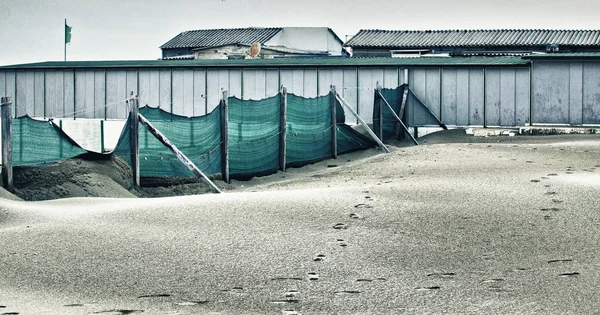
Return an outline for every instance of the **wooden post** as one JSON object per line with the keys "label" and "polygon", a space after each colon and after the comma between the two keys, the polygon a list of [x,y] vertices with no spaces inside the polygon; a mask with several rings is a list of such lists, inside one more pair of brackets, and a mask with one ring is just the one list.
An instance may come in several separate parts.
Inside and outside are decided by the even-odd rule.
{"label": "wooden post", "polygon": [[2,97],[0,100],[1,113],[2,135],[2,180],[4,188],[11,192],[14,191],[12,161],[12,103],[10,97]]}
{"label": "wooden post", "polygon": [[[406,133],[407,134],[408,134],[416,145],[420,145],[419,144],[415,138],[411,135],[408,129],[401,119],[393,110],[393,109],[384,97],[380,94],[379,95],[379,97],[388,108],[391,112],[394,117],[402,127]],[[380,92],[378,90],[377,93],[379,93]]]}
{"label": "wooden post", "polygon": [[146,127],[148,131],[154,135],[161,143],[171,150],[184,165],[197,176],[204,180],[216,193],[222,193],[222,191],[188,158],[166,137],[159,131],[146,119],[142,115],[138,114],[138,119],[141,124]]}
{"label": "wooden post", "polygon": [[378,110],[378,114],[379,126],[378,130],[377,130],[379,138],[383,140],[383,112],[381,104],[381,87],[378,81],[376,84],[376,88],[375,99],[376,101],[375,106],[377,106]]}
{"label": "wooden post", "polygon": [[341,104],[347,108],[357,119],[365,128],[366,130],[369,134],[378,144],[386,153],[390,153],[390,151],[377,136],[365,122],[351,106],[336,92],[335,94],[337,99],[339,100]]}
{"label": "wooden post", "polygon": [[222,90],[221,111],[221,168],[222,178],[226,183],[230,183],[229,164],[229,153],[228,130],[228,121],[229,123],[228,114],[228,90]]}
{"label": "wooden post", "polygon": [[130,108],[130,156],[131,160],[134,183],[135,187],[140,187],[140,181],[139,158],[139,118],[138,114],[139,108],[139,99],[137,95],[134,96],[133,90],[131,91],[129,100],[128,101]]}
{"label": "wooden post", "polygon": [[[405,114],[406,110],[406,106],[408,98],[409,87],[408,84],[409,84],[408,77],[408,69],[404,69],[404,73],[403,94],[402,99],[399,110],[398,114],[401,119],[401,120],[406,126],[408,125],[407,118]],[[397,129],[396,127],[394,131],[395,133],[395,137],[398,139],[403,139],[404,137],[404,133],[400,133],[400,128],[397,124]]]}
{"label": "wooden post", "polygon": [[104,120],[100,120],[100,153],[104,153],[105,149],[104,130]]}
{"label": "wooden post", "polygon": [[287,161],[286,156],[287,145],[286,144],[287,122],[287,88],[282,86],[281,85],[280,108],[280,122],[279,155],[279,159],[280,169],[285,172],[286,170],[286,165]]}
{"label": "wooden post", "polygon": [[337,116],[336,99],[335,97],[336,93],[336,89],[334,85],[331,85],[330,100],[331,113],[332,117],[331,122],[332,120],[331,142],[332,158],[337,159],[338,154],[337,153]]}

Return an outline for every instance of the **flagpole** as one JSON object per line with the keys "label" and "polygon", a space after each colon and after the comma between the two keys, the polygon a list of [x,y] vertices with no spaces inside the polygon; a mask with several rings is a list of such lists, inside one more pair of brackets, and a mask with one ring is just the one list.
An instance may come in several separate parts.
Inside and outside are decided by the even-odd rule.
{"label": "flagpole", "polygon": [[64,37],[65,36],[63,41],[64,43],[64,61],[66,61],[66,44],[67,46],[66,40],[66,36],[68,35],[66,35],[67,19],[65,19],[65,23],[63,31],[65,33]]}

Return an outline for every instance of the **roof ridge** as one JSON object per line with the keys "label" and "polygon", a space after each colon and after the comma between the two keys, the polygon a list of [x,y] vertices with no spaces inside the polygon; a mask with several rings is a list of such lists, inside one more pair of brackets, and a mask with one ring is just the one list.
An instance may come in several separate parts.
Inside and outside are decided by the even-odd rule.
{"label": "roof ridge", "polygon": [[512,32],[519,31],[543,31],[547,32],[551,31],[568,32],[596,32],[600,31],[600,29],[553,29],[545,28],[541,29],[527,28],[517,28],[513,29],[501,28],[494,28],[492,29],[429,29],[425,30],[409,29],[398,30],[380,29],[360,29],[358,33],[365,31],[366,32],[370,32],[377,31],[381,32],[398,33],[403,33],[407,32],[414,33],[425,32],[429,33],[434,32],[473,32],[496,31],[508,31]]}

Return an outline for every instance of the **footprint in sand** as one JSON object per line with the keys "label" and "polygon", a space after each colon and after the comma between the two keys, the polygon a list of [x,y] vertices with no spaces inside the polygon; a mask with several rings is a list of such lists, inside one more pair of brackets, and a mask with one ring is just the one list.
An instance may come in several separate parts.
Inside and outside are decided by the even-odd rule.
{"label": "footprint in sand", "polygon": [[362,219],[362,216],[358,214],[354,213],[350,213],[349,216],[350,218],[355,219]]}
{"label": "footprint in sand", "polygon": [[17,312],[8,312],[4,313],[1,313],[0,315],[19,315],[19,313]]}
{"label": "footprint in sand", "polygon": [[272,300],[271,303],[274,304],[296,304],[300,302],[300,300],[292,299],[288,299],[284,300]]}
{"label": "footprint in sand", "polygon": [[317,273],[311,272],[306,274],[308,275],[308,280],[315,281],[319,279],[319,275]]}
{"label": "footprint in sand", "polygon": [[361,292],[357,290],[346,290],[342,291],[337,291],[334,293],[338,295],[355,294],[360,294]]}
{"label": "footprint in sand", "polygon": [[288,298],[297,297],[295,296],[299,295],[299,291],[295,290],[291,290],[287,292],[284,295],[284,297]]}
{"label": "footprint in sand", "polygon": [[297,277],[275,277],[277,278],[273,278],[270,280],[275,281],[292,280],[299,281],[303,280],[303,278]]}
{"label": "footprint in sand", "polygon": [[439,286],[432,286],[428,287],[419,287],[415,289],[418,291],[428,291],[439,290],[442,288]]}
{"label": "footprint in sand", "polygon": [[540,181],[541,180],[534,179],[530,181],[534,183],[539,183]]}
{"label": "footprint in sand", "polygon": [[116,309],[114,310],[108,310],[104,311],[94,312],[94,314],[103,314],[120,315],[124,315],[129,314],[145,312],[142,310],[134,310],[120,309]]}
{"label": "footprint in sand", "polygon": [[456,273],[452,272],[449,272],[445,273],[431,273],[426,275],[429,277],[436,277],[441,278],[452,277],[456,276]]}
{"label": "footprint in sand", "polygon": [[557,176],[559,175],[555,173],[551,173],[546,176]]}
{"label": "footprint in sand", "polygon": [[334,225],[333,228],[336,229],[347,229],[347,225],[343,223],[338,223]]}
{"label": "footprint in sand", "polygon": [[302,315],[302,314],[296,311],[292,310],[282,310],[282,314],[285,315]]}
{"label": "footprint in sand", "polygon": [[200,301],[189,301],[179,302],[175,303],[175,305],[182,306],[193,306],[205,304],[209,302],[208,300],[204,300]]}
{"label": "footprint in sand", "polygon": [[138,296],[138,298],[155,298],[168,297],[172,296],[169,294],[162,293],[160,294],[154,294]]}
{"label": "footprint in sand", "polygon": [[353,207],[358,208],[373,208],[373,206],[372,205],[362,204],[358,204]]}
{"label": "footprint in sand", "polygon": [[345,247],[349,245],[342,239],[337,239],[337,242],[338,246]]}
{"label": "footprint in sand", "polygon": [[555,195],[558,193],[554,191],[550,191],[545,193],[547,195]]}
{"label": "footprint in sand", "polygon": [[559,274],[559,276],[564,277],[571,277],[580,275],[580,273],[578,272],[571,272],[569,273],[563,273]]}
{"label": "footprint in sand", "polygon": [[553,207],[551,208],[542,208],[541,211],[552,211],[556,212],[561,210],[558,208]]}
{"label": "footprint in sand", "polygon": [[556,259],[554,260],[550,260],[546,263],[551,263],[566,262],[572,262],[572,259]]}
{"label": "footprint in sand", "polygon": [[500,278],[496,278],[492,279],[489,279],[481,281],[481,283],[495,283],[504,281],[504,279]]}
{"label": "footprint in sand", "polygon": [[326,260],[325,259],[325,255],[321,254],[317,255],[314,259],[313,257],[313,261],[317,262],[322,261]]}

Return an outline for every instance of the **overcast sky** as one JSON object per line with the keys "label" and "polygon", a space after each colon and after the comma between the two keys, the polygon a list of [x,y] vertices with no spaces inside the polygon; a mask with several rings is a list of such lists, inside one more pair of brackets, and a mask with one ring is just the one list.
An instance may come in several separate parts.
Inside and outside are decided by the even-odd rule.
{"label": "overcast sky", "polygon": [[117,60],[158,59],[161,55],[158,47],[182,31],[212,28],[295,26],[326,26],[332,28],[342,40],[362,29],[416,30],[421,29],[486,29],[495,28],[576,29],[600,29],[600,0],[446,0],[442,1],[428,0],[296,0],[292,1],[254,0],[34,0],[0,0],[0,65],[6,65],[56,60],[63,60],[64,18],[73,27],[71,44],[67,46],[67,60]]}

